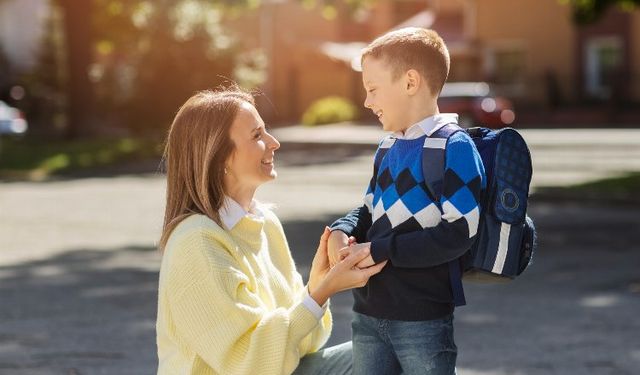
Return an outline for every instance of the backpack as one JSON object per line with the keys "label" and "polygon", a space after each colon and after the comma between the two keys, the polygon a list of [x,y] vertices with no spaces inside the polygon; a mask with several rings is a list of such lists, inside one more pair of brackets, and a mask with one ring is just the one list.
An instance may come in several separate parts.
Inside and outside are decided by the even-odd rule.
{"label": "backpack", "polygon": [[474,142],[478,150],[486,172],[487,186],[480,203],[481,208],[478,232],[471,248],[459,258],[449,263],[453,295],[456,306],[465,305],[465,301],[461,280],[488,282],[502,282],[511,280],[522,273],[530,263],[536,247],[536,231],[532,220],[526,214],[529,189],[533,171],[530,152],[522,136],[514,128],[504,128],[497,130],[479,127],[464,129],[454,124],[447,124],[434,132],[430,138],[439,138],[446,141],[432,143],[437,146],[423,148],[422,165],[426,186],[435,198],[440,201],[444,176],[445,150],[442,146],[451,135],[459,131],[465,131]]}

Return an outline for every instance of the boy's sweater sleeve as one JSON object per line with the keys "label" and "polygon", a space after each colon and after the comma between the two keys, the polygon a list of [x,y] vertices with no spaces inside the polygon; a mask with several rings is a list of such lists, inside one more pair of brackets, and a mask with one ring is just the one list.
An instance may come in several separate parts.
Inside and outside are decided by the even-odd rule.
{"label": "boy's sweater sleeve", "polygon": [[[330,228],[332,231],[339,230],[346,234],[346,235],[355,237],[358,243],[366,242],[367,233],[372,224],[373,200],[373,193],[376,185],[377,171],[374,163],[373,175],[368,186],[366,194],[364,198],[364,204],[351,210],[347,215],[337,220],[331,224]],[[373,159],[376,160],[381,152],[379,147]]]}
{"label": "boy's sweater sleeve", "polygon": [[368,230],[372,224],[372,216],[366,204],[364,205],[353,209],[345,216],[335,221],[330,227],[331,231],[339,230],[345,233],[346,235],[355,237],[357,242],[366,242],[366,235]]}
{"label": "boy's sweater sleeve", "polygon": [[441,220],[435,227],[428,227],[423,230],[399,234],[393,232],[388,236],[372,241],[371,248],[371,255],[374,261],[378,263],[388,259],[395,267],[416,268],[425,268],[439,265],[457,258],[470,248],[477,234],[480,215],[480,196],[486,184],[485,171],[479,154],[472,140],[461,131],[451,136],[447,143],[445,157],[445,169],[441,202],[442,211]]}

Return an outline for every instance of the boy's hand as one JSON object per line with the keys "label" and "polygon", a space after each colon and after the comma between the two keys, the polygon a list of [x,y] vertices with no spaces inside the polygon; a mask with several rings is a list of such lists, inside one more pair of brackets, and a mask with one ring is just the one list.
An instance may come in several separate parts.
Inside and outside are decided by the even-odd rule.
{"label": "boy's hand", "polygon": [[385,265],[386,261],[365,269],[360,269],[355,266],[369,255],[369,251],[368,247],[360,247],[360,251],[355,251],[350,254],[344,259],[340,261],[332,268],[330,268],[327,253],[327,247],[330,230],[326,227],[320,239],[318,248],[311,267],[308,286],[309,294],[320,306],[324,305],[329,298],[334,294],[340,291],[366,285],[371,276],[380,272]]}
{"label": "boy's hand", "polygon": [[339,262],[344,258],[340,258],[339,254],[339,250],[356,242],[354,237],[347,237],[347,235],[341,231],[337,230],[331,232],[329,237],[328,244],[328,252],[327,250],[330,266],[332,267]]}
{"label": "boy's hand", "polygon": [[376,264],[370,254],[367,257],[358,263],[356,265],[357,268],[362,269],[370,267]]}
{"label": "boy's hand", "polygon": [[[339,252],[340,260],[341,260],[353,253],[356,253],[365,247],[369,252],[371,243],[367,241],[367,243],[356,244],[356,243],[351,244],[347,247],[343,247]],[[363,259],[356,264],[356,267],[362,269],[367,268],[375,264],[370,254],[365,258]]]}

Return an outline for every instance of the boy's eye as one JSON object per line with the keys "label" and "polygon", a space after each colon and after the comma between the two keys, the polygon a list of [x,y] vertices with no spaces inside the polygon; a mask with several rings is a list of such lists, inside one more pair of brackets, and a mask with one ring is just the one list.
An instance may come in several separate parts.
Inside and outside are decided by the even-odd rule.
{"label": "boy's eye", "polygon": [[368,92],[370,93],[372,93],[376,90],[374,89],[369,89]]}

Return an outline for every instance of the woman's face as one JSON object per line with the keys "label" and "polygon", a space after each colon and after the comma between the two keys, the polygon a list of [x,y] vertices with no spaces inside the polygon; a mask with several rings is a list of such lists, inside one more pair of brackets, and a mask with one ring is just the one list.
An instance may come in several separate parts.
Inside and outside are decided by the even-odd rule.
{"label": "woman's face", "polygon": [[225,176],[226,191],[249,190],[254,190],[263,183],[274,179],[277,175],[274,166],[274,152],[280,147],[280,143],[270,134],[266,131],[264,123],[254,106],[247,102],[243,102],[230,129],[230,136],[235,148],[226,163],[227,172]]}

